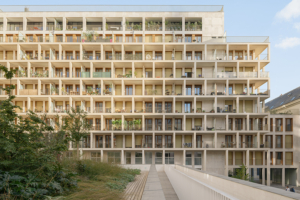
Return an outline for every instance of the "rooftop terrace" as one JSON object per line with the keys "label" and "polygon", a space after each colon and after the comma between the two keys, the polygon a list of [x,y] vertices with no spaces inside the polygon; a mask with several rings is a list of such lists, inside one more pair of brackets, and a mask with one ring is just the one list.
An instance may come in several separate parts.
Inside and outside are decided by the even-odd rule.
{"label": "rooftop terrace", "polygon": [[18,6],[10,5],[0,5],[0,10],[3,12],[223,12],[223,5],[16,5]]}

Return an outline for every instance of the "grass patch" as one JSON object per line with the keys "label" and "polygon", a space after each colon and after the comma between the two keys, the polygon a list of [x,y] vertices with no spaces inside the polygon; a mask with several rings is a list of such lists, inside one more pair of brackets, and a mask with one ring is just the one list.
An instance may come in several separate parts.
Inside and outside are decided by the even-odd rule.
{"label": "grass patch", "polygon": [[63,163],[64,167],[68,168],[69,170],[76,171],[78,175],[76,178],[78,179],[78,189],[73,193],[68,195],[63,199],[68,199],[72,200],[79,199],[120,199],[122,194],[128,183],[134,181],[135,175],[140,174],[140,170],[132,169],[125,169],[117,165],[107,163],[97,162],[90,160],[74,160],[64,160]]}

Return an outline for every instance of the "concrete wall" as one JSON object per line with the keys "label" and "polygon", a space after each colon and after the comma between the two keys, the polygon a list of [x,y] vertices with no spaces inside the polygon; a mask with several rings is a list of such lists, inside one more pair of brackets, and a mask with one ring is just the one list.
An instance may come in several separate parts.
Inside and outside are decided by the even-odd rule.
{"label": "concrete wall", "polygon": [[206,167],[206,171],[211,172],[213,172],[219,174],[224,175],[224,173],[225,167],[224,169],[225,163],[225,155],[224,151],[207,151],[207,156],[206,163],[207,161]]}
{"label": "concrete wall", "polygon": [[[300,199],[300,194],[285,191],[281,189],[276,188],[262,185],[250,182],[218,175],[216,174],[203,172],[201,171],[177,165],[174,167],[165,164],[165,171],[171,183],[179,198],[180,199],[187,199],[191,200],[196,199],[229,199],[252,200],[281,200],[296,199]],[[211,194],[215,194],[212,196],[207,196]]]}

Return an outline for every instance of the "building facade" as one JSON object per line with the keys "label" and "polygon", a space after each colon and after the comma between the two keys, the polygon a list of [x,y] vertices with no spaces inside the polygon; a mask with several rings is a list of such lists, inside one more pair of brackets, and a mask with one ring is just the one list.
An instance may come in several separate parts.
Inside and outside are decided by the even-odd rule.
{"label": "building facade", "polygon": [[[14,103],[22,108],[16,111],[24,118],[28,110],[47,115],[47,122],[54,126],[55,115],[63,117],[71,107],[82,109],[88,113],[88,121],[92,126],[90,133],[82,142],[80,150],[84,158],[127,165],[160,164],[181,164],[221,174],[229,175],[244,162],[250,174],[260,183],[271,185],[273,166],[282,170],[288,168],[298,168],[298,160],[293,153],[294,147],[287,149],[284,140],[290,142],[290,138],[282,137],[282,165],[266,161],[277,158],[276,132],[270,132],[270,114],[265,111],[265,101],[270,95],[269,73],[264,70],[270,61],[270,45],[268,37],[246,37],[226,36],[224,29],[224,17],[223,6],[82,6],[44,7],[40,6],[18,7],[0,6],[0,64],[18,71],[12,82],[16,87],[13,92],[16,97]],[[1,74],[1,86],[5,87],[10,84]],[[270,134],[275,136],[271,139],[273,146],[268,143]],[[7,98],[1,90],[1,99]],[[292,157],[294,162],[283,160]],[[276,151],[271,150],[276,146]]]}

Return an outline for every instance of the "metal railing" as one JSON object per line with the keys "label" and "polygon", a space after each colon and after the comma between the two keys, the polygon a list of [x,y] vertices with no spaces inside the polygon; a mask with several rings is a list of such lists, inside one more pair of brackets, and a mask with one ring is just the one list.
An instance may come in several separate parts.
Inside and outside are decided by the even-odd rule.
{"label": "metal railing", "polygon": [[239,72],[239,78],[257,78],[258,77],[258,73],[256,72]]}
{"label": "metal railing", "polygon": [[237,73],[235,72],[217,72],[216,74],[215,72],[215,77],[218,78],[237,78]]}
{"label": "metal railing", "polygon": [[122,25],[112,25],[106,24],[106,30],[109,31],[122,31],[123,29]]}
{"label": "metal railing", "polygon": [[81,25],[66,25],[66,30],[69,31],[81,31],[83,28],[83,26]]}
{"label": "metal railing", "polygon": [[111,72],[93,72],[93,78],[111,78]]}
{"label": "metal railing", "polygon": [[47,25],[46,28],[47,31],[51,31],[54,30],[59,31],[63,30],[63,26],[61,25],[55,25],[57,26],[53,25]]}
{"label": "metal railing", "polygon": [[23,24],[19,25],[10,25],[8,22],[7,27],[7,31],[22,31],[23,29]]}
{"label": "metal railing", "polygon": [[182,31],[182,24],[178,23],[179,24],[171,24],[165,25],[165,31]]}
{"label": "metal railing", "polygon": [[195,25],[190,24],[189,26],[189,24],[185,24],[185,31],[202,31],[202,25],[198,25],[194,24]]}
{"label": "metal railing", "polygon": [[102,31],[102,25],[86,25],[86,30],[95,31]]}
{"label": "metal railing", "polygon": [[151,25],[149,24],[145,26],[145,31],[162,31],[162,25],[160,24],[161,25],[156,24],[158,25]]}
{"label": "metal railing", "polygon": [[136,55],[130,54],[125,54],[125,60],[142,60],[142,55],[140,54],[134,54]]}
{"label": "metal railing", "polygon": [[142,31],[143,29],[142,25],[140,24],[141,25],[135,24],[137,25],[126,25],[125,30],[128,31],[134,31],[132,30],[137,31]]}
{"label": "metal railing", "polygon": [[267,36],[223,36],[219,37],[207,36],[202,36],[202,42],[211,43],[269,43],[269,37]]}
{"label": "metal railing", "polygon": [[43,25],[27,25],[26,29],[28,30],[26,31],[42,31],[43,29]]}

